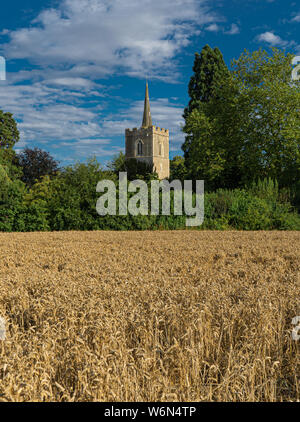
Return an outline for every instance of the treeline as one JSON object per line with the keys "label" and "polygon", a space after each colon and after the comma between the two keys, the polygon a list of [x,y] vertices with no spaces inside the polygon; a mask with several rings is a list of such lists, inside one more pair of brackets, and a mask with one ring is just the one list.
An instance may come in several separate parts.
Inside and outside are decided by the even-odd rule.
{"label": "treeline", "polygon": [[[292,56],[273,48],[271,56],[261,50],[251,53],[245,51],[238,60],[232,61],[232,68],[228,69],[219,50],[205,46],[200,54],[196,54],[192,76],[188,87],[190,101],[184,112],[185,123],[183,130],[186,135],[182,148],[184,155],[175,157],[170,163],[171,175],[169,180],[205,180],[205,209],[204,222],[198,229],[279,230],[300,230],[300,97],[299,82],[291,82]],[[120,171],[128,171],[128,180],[141,179],[147,182],[150,191],[151,181],[158,177],[148,167],[134,160],[126,161],[122,153],[115,157],[105,170],[95,159],[62,168],[48,153],[37,148],[25,148],[22,153],[16,154],[14,147],[19,140],[19,134],[16,123],[11,114],[0,110],[0,231],[95,230],[131,230],[186,229],[186,216],[172,215],[99,216],[96,211],[96,204],[100,194],[95,191],[99,180],[108,179],[114,181],[118,190],[118,175]]]}
{"label": "treeline", "polygon": [[[117,172],[102,169],[96,160],[92,159],[87,162],[64,168],[51,175],[44,175],[30,187],[19,179],[11,180],[2,173],[0,199],[0,231],[44,231],[75,230],[143,230],[186,229],[186,216],[174,215],[173,210],[174,206],[173,198],[171,194],[171,215],[155,215],[99,216],[96,210],[96,203],[101,194],[96,192],[97,183],[101,180],[108,179],[114,181],[118,192],[118,177]],[[237,189],[231,190],[219,189],[204,195],[205,211],[204,223],[196,229],[211,229],[224,230],[228,229],[249,230],[300,230],[300,217],[292,207],[289,201],[289,191],[279,190],[277,183],[267,179],[261,182],[255,183],[248,189]],[[138,176],[147,182],[149,189],[149,204],[151,203],[150,186],[155,175],[142,173]]]}

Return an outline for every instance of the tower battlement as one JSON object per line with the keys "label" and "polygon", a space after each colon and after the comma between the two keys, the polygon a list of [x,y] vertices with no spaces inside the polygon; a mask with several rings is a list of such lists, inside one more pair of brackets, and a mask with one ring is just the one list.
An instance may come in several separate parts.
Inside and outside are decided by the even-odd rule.
{"label": "tower battlement", "polygon": [[126,133],[130,133],[135,132],[139,129],[135,128],[132,129],[126,128],[125,131]]}
{"label": "tower battlement", "polygon": [[156,126],[153,126],[153,127],[156,132],[169,133],[169,130],[167,129]]}
{"label": "tower battlement", "polygon": [[133,129],[127,128],[125,129],[125,133],[131,133],[139,131],[146,132],[152,131],[152,130],[156,132],[160,132],[168,134],[169,133],[169,129],[167,129],[156,126],[152,125],[154,126],[145,127],[135,128],[131,128]]}

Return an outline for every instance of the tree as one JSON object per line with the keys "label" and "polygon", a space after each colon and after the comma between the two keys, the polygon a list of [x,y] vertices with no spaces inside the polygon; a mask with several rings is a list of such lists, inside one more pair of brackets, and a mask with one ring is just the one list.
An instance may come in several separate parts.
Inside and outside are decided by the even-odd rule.
{"label": "tree", "polygon": [[126,171],[125,170],[125,156],[123,152],[121,150],[119,154],[114,156],[111,162],[109,162],[107,166],[109,170],[110,170],[117,174],[120,172]]}
{"label": "tree", "polygon": [[[186,124],[193,110],[198,109],[201,105],[209,102],[213,98],[217,98],[221,87],[225,85],[230,77],[230,73],[224,61],[222,54],[218,48],[213,49],[206,44],[200,53],[195,53],[193,69],[194,74],[191,77],[188,88],[188,92],[190,99],[188,106],[185,108],[183,116]],[[194,140],[192,134],[188,134],[182,147],[184,154],[186,166],[189,172],[191,162],[194,158],[191,152]],[[186,126],[182,130],[187,133]]]}
{"label": "tree", "polygon": [[158,179],[158,177],[157,173],[153,171],[153,166],[144,161],[138,160],[134,158],[130,158],[125,160],[125,171],[127,172],[127,176],[128,180],[134,180],[139,179],[147,181]]}
{"label": "tree", "polygon": [[238,60],[233,60],[233,74],[239,85],[239,98],[236,104],[235,111],[236,119],[239,123],[237,127],[238,133],[237,137],[241,147],[240,158],[243,170],[242,179],[243,184],[247,183],[252,179],[265,178],[270,177],[278,180],[280,186],[288,186],[298,182],[300,174],[300,82],[291,83],[291,64],[293,56],[273,47],[271,55],[263,50],[254,51],[251,55],[246,49]]}
{"label": "tree", "polygon": [[4,111],[0,110],[0,148],[3,149],[12,149],[15,144],[15,143],[19,141],[19,132],[17,128],[17,124],[15,120],[13,119],[12,114],[7,112],[2,112]]}
{"label": "tree", "polygon": [[8,176],[12,178],[16,178],[20,177],[20,172],[17,166],[18,163],[16,154],[13,149],[14,145],[18,142],[20,137],[19,132],[17,128],[17,124],[13,117],[11,113],[4,112],[0,109],[0,165],[2,165]]}
{"label": "tree", "polygon": [[22,169],[23,173],[22,179],[28,186],[32,186],[35,182],[40,180],[43,176],[47,175],[51,176],[55,174],[58,170],[58,162],[47,152],[35,147],[34,149],[26,148],[23,151],[18,157],[19,159],[19,164]]}
{"label": "tree", "polygon": [[141,179],[148,180],[155,179],[158,177],[156,172],[153,172],[152,166],[145,162],[135,159],[136,158],[126,159],[126,158],[123,152],[118,153],[120,154],[114,156],[112,161],[108,163],[107,168],[111,171],[118,176],[120,172],[127,172],[128,181],[129,180]]}
{"label": "tree", "polygon": [[182,181],[185,180],[186,176],[186,170],[184,157],[180,156],[176,156],[171,160],[170,161],[170,180],[178,180]]}
{"label": "tree", "polygon": [[193,142],[189,151],[192,158],[190,162],[191,172],[198,177],[205,179],[212,188],[221,187],[232,188],[243,185],[249,185],[254,180],[270,177],[278,180],[280,186],[287,186],[296,182],[300,175],[300,98],[299,83],[291,84],[291,64],[292,56],[274,49],[270,55],[265,51],[261,50],[250,53],[246,50],[238,60],[234,60],[232,64],[232,77],[228,79],[226,84],[218,89],[218,94],[207,103],[203,103],[188,116],[185,130],[192,137]]}
{"label": "tree", "polygon": [[78,163],[61,169],[57,176],[52,179],[50,185],[48,179],[44,177],[40,183],[32,187],[31,192],[34,194],[31,199],[44,199],[41,195],[47,192],[47,211],[49,215],[49,223],[51,230],[85,230],[90,230],[99,229],[100,220],[96,210],[96,205],[99,195],[96,191],[97,184],[100,180],[108,178],[108,174],[104,172],[94,156],[85,163]]}
{"label": "tree", "polygon": [[189,176],[193,179],[205,180],[206,190],[214,190],[217,188],[233,188],[239,185],[241,177],[241,172],[239,159],[240,147],[236,139],[236,134],[238,133],[236,116],[235,111],[235,101],[238,94],[237,86],[231,77],[226,86],[222,87],[222,95],[221,95],[207,103],[202,103],[198,108],[193,110],[186,123],[185,132],[191,134],[193,140],[189,149],[190,158],[188,168]]}

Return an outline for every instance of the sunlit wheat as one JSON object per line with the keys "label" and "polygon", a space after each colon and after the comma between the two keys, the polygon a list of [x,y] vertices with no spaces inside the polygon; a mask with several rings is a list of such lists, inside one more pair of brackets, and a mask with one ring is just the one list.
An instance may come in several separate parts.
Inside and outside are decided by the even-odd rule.
{"label": "sunlit wheat", "polygon": [[5,321],[6,337],[0,344],[0,400],[9,401],[295,401],[300,399],[299,386],[299,342],[292,339],[292,319],[300,314],[299,304],[300,234],[296,232],[241,232],[170,231],[166,232],[77,232],[0,234],[0,314]]}

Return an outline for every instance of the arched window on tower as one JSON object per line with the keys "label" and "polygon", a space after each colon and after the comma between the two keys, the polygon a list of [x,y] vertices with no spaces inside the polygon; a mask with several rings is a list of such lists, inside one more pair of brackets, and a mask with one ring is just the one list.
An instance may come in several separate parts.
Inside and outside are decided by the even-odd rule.
{"label": "arched window on tower", "polygon": [[139,140],[137,144],[137,155],[143,155],[143,145],[142,141]]}

